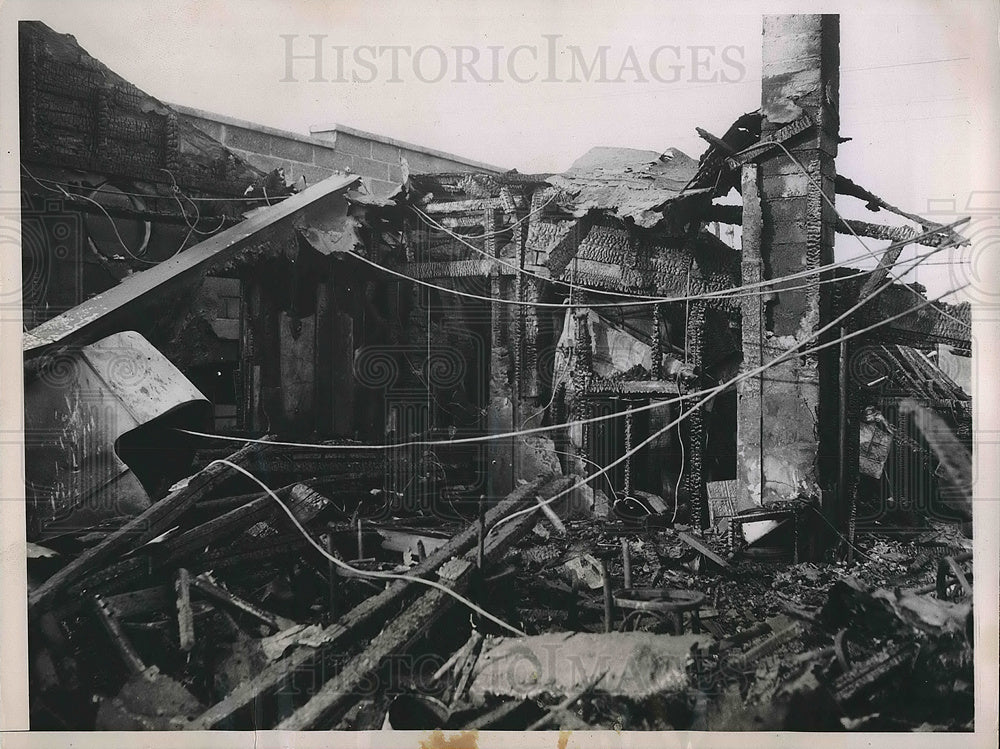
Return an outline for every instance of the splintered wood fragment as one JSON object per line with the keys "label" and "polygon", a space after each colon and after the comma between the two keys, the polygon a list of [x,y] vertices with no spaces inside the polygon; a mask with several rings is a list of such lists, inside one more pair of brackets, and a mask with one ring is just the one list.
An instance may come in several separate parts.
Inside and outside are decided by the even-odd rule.
{"label": "splintered wood fragment", "polygon": [[[364,685],[379,674],[391,657],[405,651],[414,638],[424,632],[456,603],[453,597],[437,589],[429,589],[400,615],[386,625],[365,650],[346,664],[341,672],[325,684],[310,700],[277,726],[277,730],[311,730],[330,724],[356,700]],[[534,522],[531,514],[526,514],[502,525],[488,538],[484,556],[484,567],[502,560],[512,544],[530,529]],[[448,581],[449,587],[459,593],[466,591],[470,584],[471,573],[475,566],[476,553],[474,549],[462,557],[467,569],[459,578]],[[572,479],[564,478],[547,486],[549,497],[569,484]]]}
{"label": "splintered wood fragment", "polygon": [[104,602],[98,596],[91,596],[90,601],[92,609],[103,628],[108,635],[124,663],[133,674],[140,674],[145,671],[146,665],[142,660],[121,628],[117,620],[111,613]]}
{"label": "splintered wood fragment", "polygon": [[472,635],[468,640],[453,653],[431,677],[431,682],[436,682],[448,672],[453,670],[456,665],[468,651],[473,640]]}
{"label": "splintered wood fragment", "polygon": [[730,566],[727,561],[713,551],[704,543],[687,533],[680,530],[677,534],[679,539],[724,569],[729,569]]}
{"label": "splintered wood fragment", "polygon": [[538,498],[537,503],[539,507],[559,534],[564,536],[566,533],[566,527],[554,510],[548,504],[544,504],[540,498]]}
{"label": "splintered wood fragment", "polygon": [[190,577],[187,569],[181,567],[178,571],[175,587],[177,595],[177,609],[179,633],[179,647],[184,652],[189,652],[194,644],[194,621],[190,595]]}
{"label": "splintered wood fragment", "polygon": [[[396,580],[380,593],[367,599],[346,613],[336,622],[326,628],[327,642],[314,650],[298,649],[266,668],[252,679],[241,683],[231,692],[185,727],[192,730],[207,730],[227,724],[236,717],[287,689],[293,689],[297,678],[306,678],[310,672],[322,673],[321,668],[328,653],[334,652],[336,645],[355,636],[360,630],[368,628],[380,617],[416,595],[418,589],[424,591],[423,586],[404,580]],[[517,489],[486,513],[489,524],[519,508],[536,492],[547,497],[569,485],[566,478],[541,478]],[[477,538],[478,523],[474,522],[409,571],[412,576],[425,577],[437,570],[448,559],[464,553],[474,546]]]}
{"label": "splintered wood fragment", "polygon": [[121,618],[166,609],[172,604],[172,598],[169,586],[163,585],[155,587],[131,591],[114,595],[102,595],[102,600],[113,615]]}
{"label": "splintered wood fragment", "polygon": [[166,564],[177,559],[182,559],[189,554],[218,540],[237,533],[255,523],[273,507],[273,500],[268,494],[262,494],[243,505],[224,513],[173,538],[163,542],[162,547],[167,553],[162,563]]}
{"label": "splintered wood fragment", "polygon": [[[28,619],[34,619],[55,601],[69,585],[88,573],[154,538],[173,525],[175,520],[197,501],[234,474],[234,470],[227,465],[215,463],[208,466],[190,479],[181,487],[155,503],[95,546],[89,548],[30,593],[28,597]],[[237,465],[245,464],[248,459],[264,450],[266,445],[252,442],[231,455],[228,459]]]}
{"label": "splintered wood fragment", "polygon": [[735,154],[734,148],[720,138],[705,130],[699,127],[695,127],[696,131],[698,135],[709,143],[715,146],[727,154],[731,156]]}
{"label": "splintered wood fragment", "polygon": [[281,630],[296,626],[296,622],[269,612],[256,605],[237,596],[216,583],[206,572],[191,579],[190,584],[200,592],[218,602],[229,605],[246,613],[276,630]]}
{"label": "splintered wood fragment", "polygon": [[477,631],[473,631],[470,641],[470,645],[467,651],[464,662],[459,670],[457,683],[453,693],[450,702],[452,708],[463,699],[468,687],[471,677],[473,671],[483,644],[483,636]]}

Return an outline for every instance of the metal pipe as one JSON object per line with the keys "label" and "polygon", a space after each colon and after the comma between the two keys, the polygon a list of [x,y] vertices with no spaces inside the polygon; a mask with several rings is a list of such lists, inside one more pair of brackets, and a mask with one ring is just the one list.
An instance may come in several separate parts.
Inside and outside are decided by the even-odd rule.
{"label": "metal pipe", "polygon": [[[839,398],[838,407],[838,464],[837,475],[839,502],[837,517],[839,525],[843,517],[843,511],[846,507],[848,519],[851,513],[849,505],[851,500],[847,485],[847,468],[846,464],[847,444],[847,343],[845,337],[846,331],[844,326],[839,326],[840,343],[839,347],[838,394]],[[848,534],[847,560],[850,564],[853,560],[853,542],[849,527]]]}
{"label": "metal pipe", "polygon": [[480,571],[483,567],[486,530],[485,525],[485,505],[484,496],[481,495],[479,499],[478,528],[477,567]]}
{"label": "metal pipe", "polygon": [[624,536],[621,540],[623,564],[624,587],[628,589],[632,588],[632,576],[630,550],[630,546],[628,540]]}
{"label": "metal pipe", "polygon": [[[336,599],[337,577],[337,570],[336,566],[332,561],[328,561],[328,608],[331,620],[336,620]],[[326,549],[330,556],[336,556],[333,541],[333,530],[328,523],[328,527],[325,542]]]}
{"label": "metal pipe", "polygon": [[600,563],[603,585],[604,607],[604,632],[609,634],[612,630],[612,588],[610,575],[606,560],[601,557]]}

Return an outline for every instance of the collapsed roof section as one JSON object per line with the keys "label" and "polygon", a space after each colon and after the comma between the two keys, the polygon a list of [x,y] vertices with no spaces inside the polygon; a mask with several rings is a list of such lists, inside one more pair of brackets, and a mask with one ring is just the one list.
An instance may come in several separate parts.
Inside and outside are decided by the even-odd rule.
{"label": "collapsed roof section", "polygon": [[[170,307],[175,305],[182,311],[205,275],[222,270],[227,266],[277,252],[297,254],[299,230],[310,230],[328,223],[328,213],[342,217],[347,215],[346,191],[360,180],[357,176],[329,178],[275,205],[255,210],[242,222],[147,270],[125,278],[120,284],[37,326],[25,336],[24,349],[27,356],[33,356],[58,345],[91,343],[103,336],[126,329],[140,328],[154,340],[164,338],[155,334],[156,329],[171,323]],[[343,221],[337,229],[344,231]]]}
{"label": "collapsed roof section", "polygon": [[553,176],[547,181],[562,192],[559,205],[576,217],[582,217],[592,210],[602,211],[642,228],[651,228],[662,222],[667,206],[683,196],[687,198],[709,191],[698,189],[686,190],[696,173],[698,164],[683,152],[672,148],[662,153],[623,148],[596,147],[592,149],[576,161],[565,173]]}

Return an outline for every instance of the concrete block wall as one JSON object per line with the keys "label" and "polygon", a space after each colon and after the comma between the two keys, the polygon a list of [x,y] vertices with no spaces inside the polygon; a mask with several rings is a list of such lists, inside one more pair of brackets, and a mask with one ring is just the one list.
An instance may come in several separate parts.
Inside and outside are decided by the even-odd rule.
{"label": "concrete block wall", "polygon": [[360,175],[374,195],[389,194],[402,181],[401,160],[405,157],[410,173],[461,172],[459,171],[503,173],[503,168],[348,127],[335,125],[314,128],[309,136],[180,105],[172,105],[179,115],[259,169],[268,172],[281,167],[289,181],[296,181],[303,176],[309,185],[333,175],[347,173]]}
{"label": "concrete block wall", "polygon": [[[761,269],[769,279],[818,267],[833,260],[835,215],[832,209],[838,129],[837,108],[839,93],[839,20],[833,15],[765,15],[763,26],[762,139],[766,141],[784,126],[808,114],[815,126],[788,140],[787,146],[806,173],[782,151],[769,154],[760,165],[760,213],[753,222],[754,213],[744,206],[744,256],[747,260],[748,242],[760,240]],[[741,482],[752,504],[786,500],[801,496],[822,497],[837,468],[837,391],[836,346],[818,354],[788,359],[743,388],[738,428],[741,456]],[[830,317],[829,287],[810,284],[806,289],[780,290],[766,312],[745,307],[743,350],[765,362],[781,354],[793,342],[808,342]]]}

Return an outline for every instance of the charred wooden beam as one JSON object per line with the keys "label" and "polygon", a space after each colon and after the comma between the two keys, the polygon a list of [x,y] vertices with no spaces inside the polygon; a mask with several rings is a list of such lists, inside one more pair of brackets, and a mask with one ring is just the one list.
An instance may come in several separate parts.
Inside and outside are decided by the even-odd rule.
{"label": "charred wooden beam", "polygon": [[[859,236],[894,242],[900,242],[913,239],[914,243],[925,246],[936,247],[953,239],[952,232],[948,231],[939,232],[916,239],[924,230],[906,226],[890,226],[858,220],[837,218],[836,227],[837,234]],[[700,217],[705,221],[734,225],[743,225],[743,211],[740,205],[726,205],[712,204],[707,206]]]}
{"label": "charred wooden beam", "polygon": [[108,635],[127,668],[134,674],[142,674],[146,669],[146,665],[142,660],[121,628],[117,620],[111,613],[104,602],[96,596],[91,596],[91,603],[92,608],[99,622]]}
{"label": "charred wooden beam", "polygon": [[[277,730],[307,730],[324,726],[355,701],[363,684],[379,673],[390,657],[403,652],[416,637],[424,632],[455,604],[455,599],[440,590],[432,589],[421,596],[399,616],[386,626],[382,631],[360,655],[351,660],[339,674],[328,682],[305,704],[277,726]],[[536,523],[533,513],[529,513],[499,527],[488,541],[484,556],[484,564],[488,565],[503,559],[511,545]],[[456,570],[447,581],[442,577],[441,582],[449,585],[452,590],[461,593],[469,588],[477,554],[472,549],[456,565]],[[555,486],[565,485],[570,479],[564,479]]]}
{"label": "charred wooden beam", "polygon": [[[160,564],[168,564],[174,561],[183,559],[190,554],[228,535],[233,535],[249,527],[258,520],[265,516],[267,512],[273,509],[272,500],[269,495],[264,494],[244,504],[162,543],[166,555]],[[278,492],[279,497],[286,495],[288,490]]]}
{"label": "charred wooden beam", "polygon": [[177,609],[179,637],[179,647],[184,652],[189,652],[194,645],[194,620],[190,595],[190,577],[187,569],[179,568],[175,586],[177,597],[176,605]]}
{"label": "charred wooden beam", "polygon": [[[159,535],[199,499],[206,495],[235,473],[231,467],[215,462],[188,480],[183,486],[157,502],[92,548],[87,550],[43,583],[28,595],[28,617],[33,619],[54,602],[71,583],[128,550],[134,549]],[[253,443],[245,446],[228,458],[233,464],[242,465],[265,449],[265,444]]]}
{"label": "charred wooden beam", "polygon": [[425,213],[438,215],[476,212],[480,212],[485,209],[504,208],[504,201],[500,198],[488,198],[484,199],[478,199],[429,203],[424,209]]}
{"label": "charred wooden beam", "polygon": [[204,595],[218,602],[240,610],[276,630],[280,630],[295,625],[296,623],[283,617],[275,615],[250,602],[235,595],[220,585],[206,572],[190,580],[191,585]]}
{"label": "charred wooden beam", "polygon": [[411,278],[426,279],[439,279],[457,277],[487,277],[497,274],[514,276],[517,272],[514,267],[506,266],[490,259],[475,259],[433,262],[412,262],[397,266],[393,269]]}
{"label": "charred wooden beam", "polygon": [[[297,678],[307,678],[306,674],[319,669],[327,656],[346,641],[356,638],[359,632],[394,607],[403,603],[416,593],[416,584],[398,579],[380,593],[364,601],[324,630],[325,645],[316,649],[299,649],[268,667],[254,678],[239,685],[222,700],[214,705],[190,724],[189,729],[202,730],[222,727],[240,713],[283,690],[292,687]],[[438,569],[446,560],[468,551],[476,543],[478,523],[473,523],[411,570],[411,576],[426,576]],[[550,495],[565,487],[567,479],[556,479],[545,483],[541,479],[518,488],[487,514],[487,521],[491,523],[521,506],[535,493]]]}

